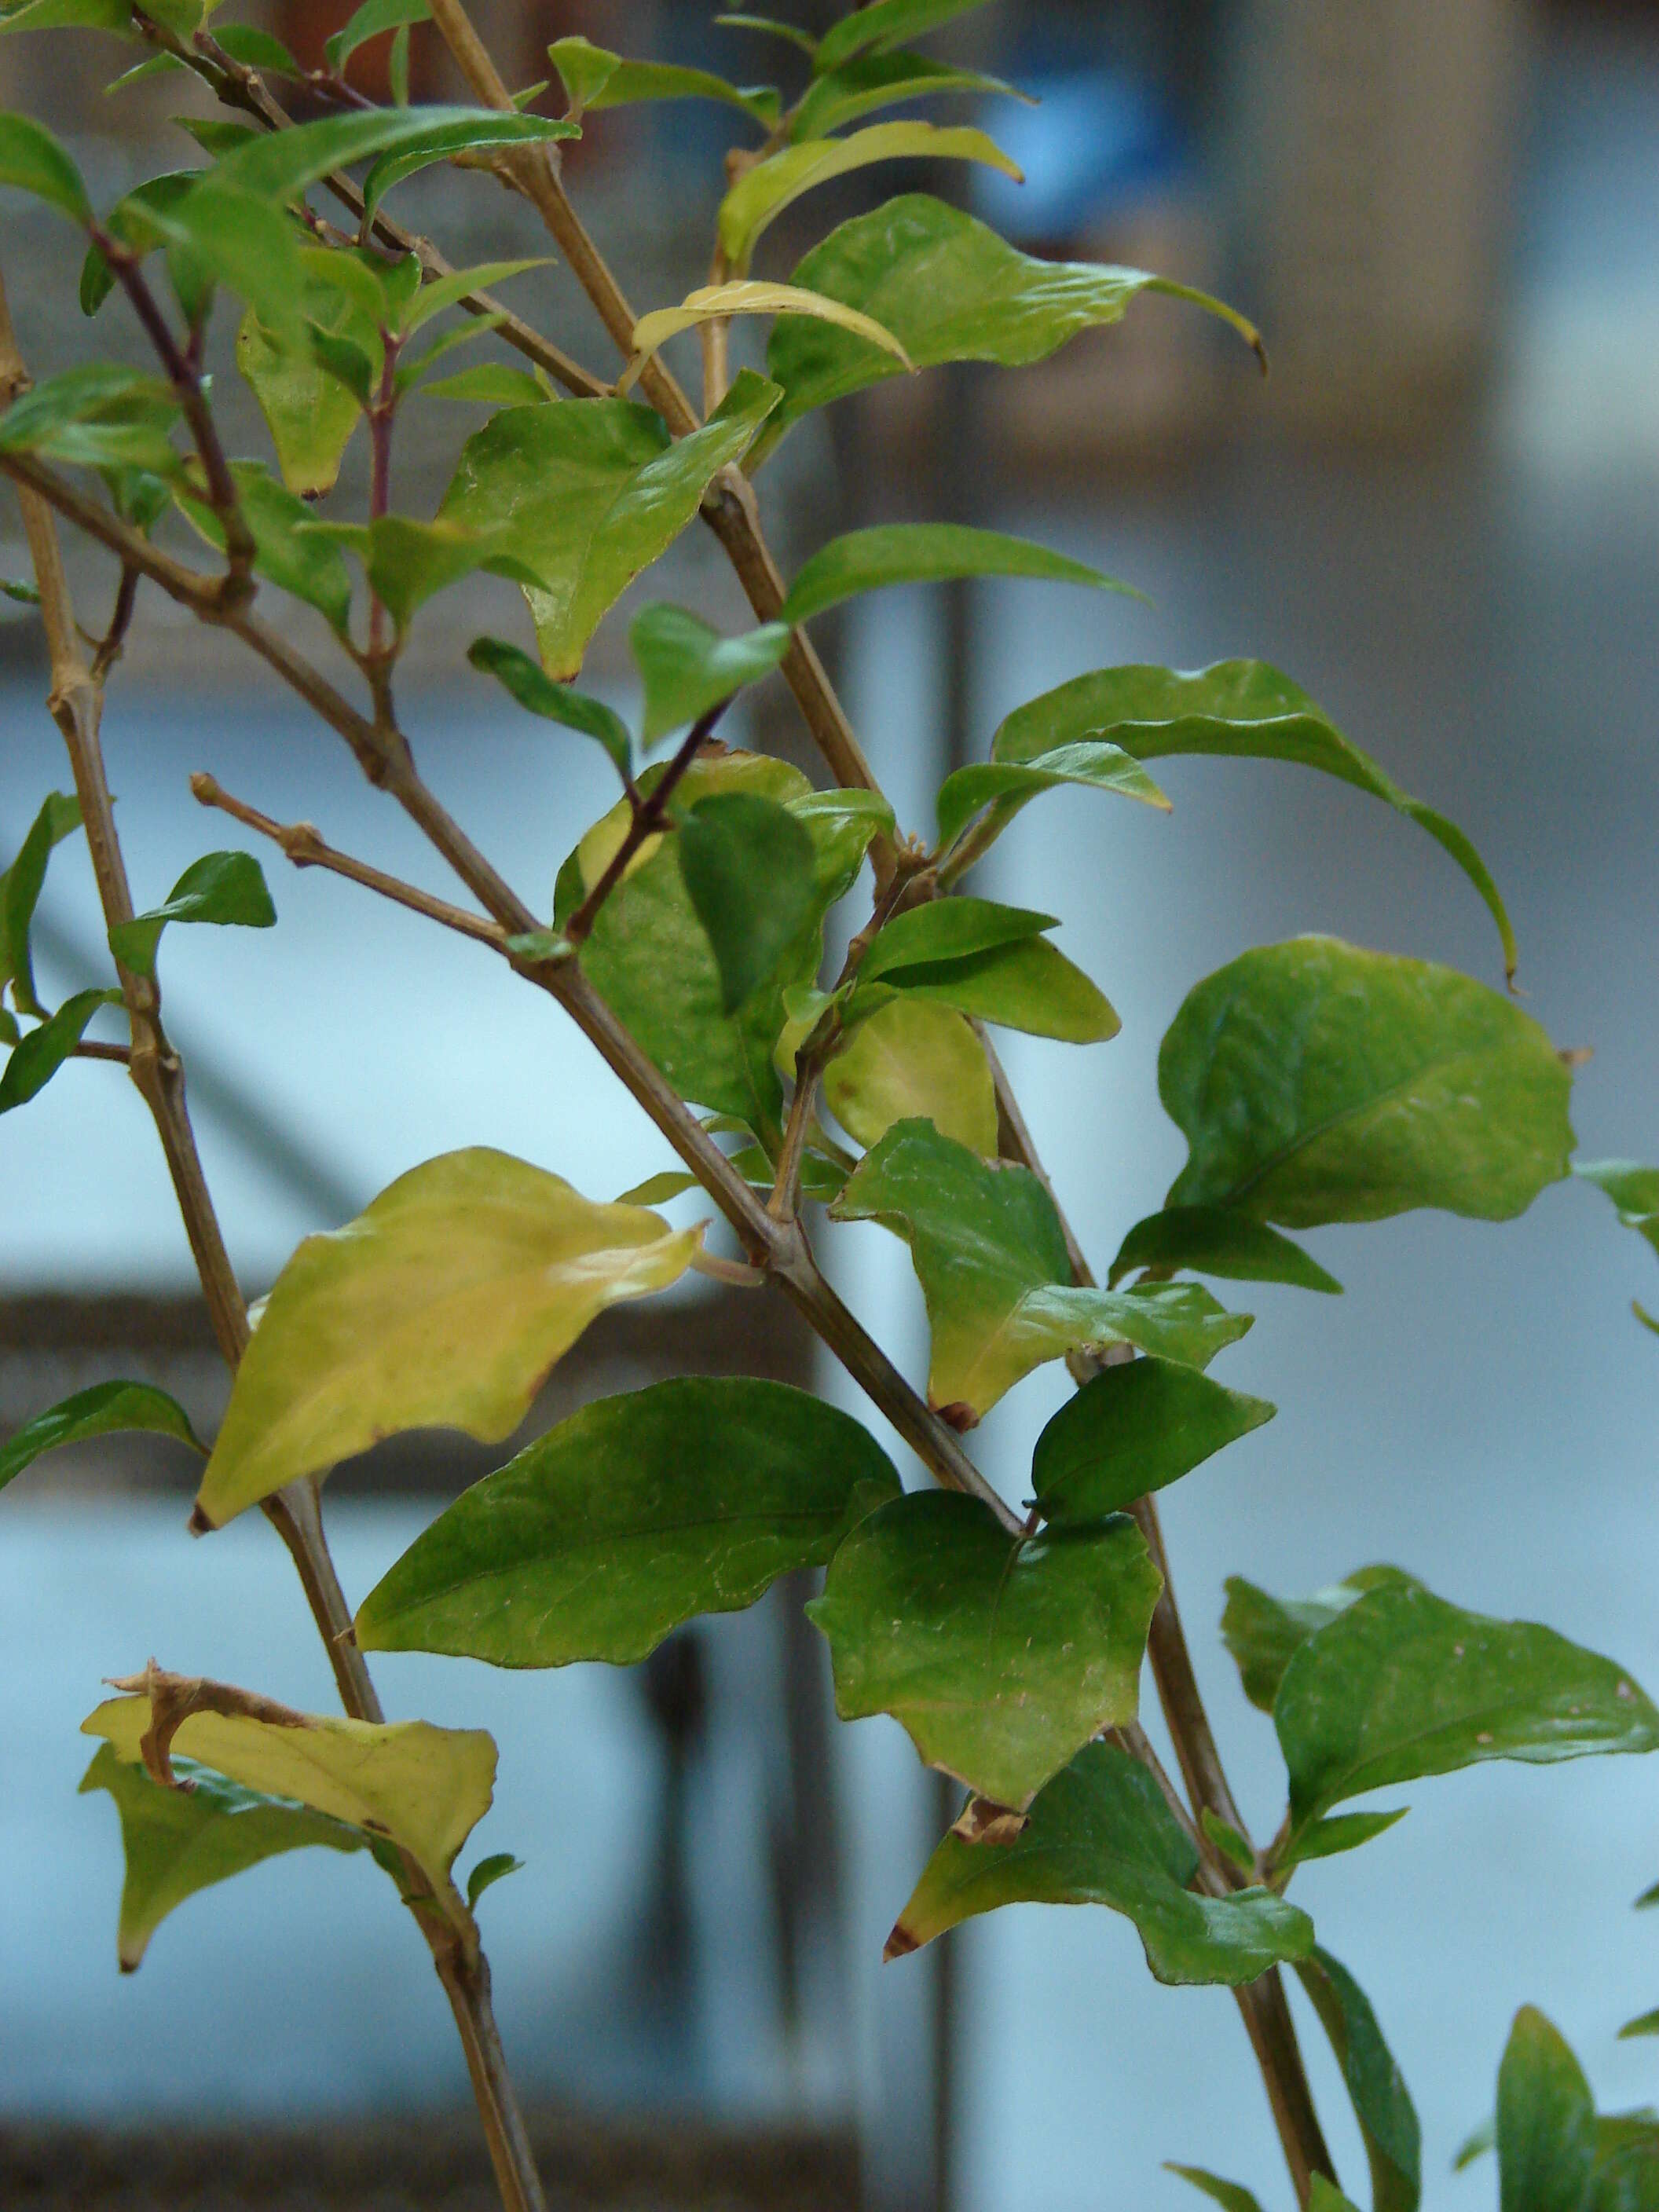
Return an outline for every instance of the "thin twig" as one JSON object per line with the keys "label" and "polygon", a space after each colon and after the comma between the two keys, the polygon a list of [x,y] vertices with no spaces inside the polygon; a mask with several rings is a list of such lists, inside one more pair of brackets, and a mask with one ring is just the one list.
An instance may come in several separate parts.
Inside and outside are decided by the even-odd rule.
{"label": "thin twig", "polygon": [[627,832],[619,848],[562,932],[569,943],[579,947],[586,939],[602,908],[624,877],[644,843],[665,827],[668,801],[720,722],[732,701],[729,696],[709,708],[696,721],[649,794],[635,804]]}

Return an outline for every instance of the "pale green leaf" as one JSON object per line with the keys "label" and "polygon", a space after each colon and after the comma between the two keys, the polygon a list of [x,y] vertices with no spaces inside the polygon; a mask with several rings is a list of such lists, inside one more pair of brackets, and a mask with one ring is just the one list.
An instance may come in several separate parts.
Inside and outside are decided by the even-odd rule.
{"label": "pale green leaf", "polygon": [[469,297],[483,293],[517,275],[550,265],[545,257],[493,261],[474,265],[421,284],[399,319],[399,326],[405,337],[411,336],[428,320]]}
{"label": "pale green leaf", "polygon": [[125,969],[153,978],[158,940],[168,923],[268,927],[276,924],[276,913],[258,862],[250,854],[231,851],[207,854],[186,868],[163,904],[109,929],[110,947]]}
{"label": "pale green leaf", "polygon": [[538,382],[534,375],[495,362],[479,365],[422,385],[418,392],[422,398],[441,398],[495,409],[541,404],[554,397]]}
{"label": "pale green leaf", "polygon": [[1404,2078],[1382,2036],[1369,2000],[1345,1967],[1326,1950],[1318,1948],[1295,1961],[1295,1969],[1332,2045],[1358,2123],[1370,2170],[1372,2212],[1416,2212],[1421,2197],[1421,2130]]}
{"label": "pale green leaf", "polygon": [[636,103],[688,98],[708,99],[736,106],[768,130],[776,124],[781,112],[780,94],[771,87],[739,88],[706,70],[677,64],[629,60],[591,44],[585,37],[569,36],[555,40],[546,50],[562,81],[573,112],[599,111]]}
{"label": "pale green leaf", "polygon": [[1199,1853],[1170,1814],[1150,1771],[1120,1747],[1091,1742],[1040,1792],[1022,1832],[1008,1844],[973,1844],[951,1832],[937,1847],[887,1942],[886,1956],[901,1956],[973,1916],[1012,1904],[1101,1905],[1123,1914],[1137,1926],[1153,1975],[1164,1984],[1240,1985],[1282,1961],[1300,1960],[1313,1943],[1313,1924],[1305,1913],[1258,1886],[1218,1899],[1194,1893]]}
{"label": "pale green leaf", "polygon": [[0,36],[27,31],[53,30],[68,28],[95,30],[121,35],[131,35],[131,13],[130,0],[21,0],[21,4],[6,8],[0,15]]}
{"label": "pale green leaf", "polygon": [[1571,1173],[1599,1188],[1614,1204],[1620,1224],[1641,1235],[1654,1250],[1659,1253],[1659,1170],[1630,1160],[1606,1159],[1594,1162],[1574,1162]]}
{"label": "pale green leaf", "polygon": [[59,1447],[113,1433],[143,1431],[167,1435],[206,1455],[183,1408],[164,1391],[145,1383],[109,1380],[80,1390],[21,1425],[0,1447],[0,1490],[39,1457]]}
{"label": "pale green leaf", "polygon": [[866,950],[858,970],[860,981],[896,978],[902,971],[945,963],[1031,938],[1057,926],[1055,916],[969,896],[930,901],[903,912],[883,926]]}
{"label": "pale green leaf", "polygon": [[643,739],[647,745],[698,720],[706,711],[775,670],[790,648],[790,632],[783,623],[769,623],[736,638],[726,638],[682,607],[659,602],[642,608],[629,628],[629,643],[645,686]]}
{"label": "pale green leaf", "polygon": [[1360,1847],[1391,1828],[1405,1817],[1410,1808],[1403,1807],[1383,1810],[1329,1815],[1300,1832],[1294,1841],[1276,1855],[1275,1864],[1280,1872],[1313,1860],[1336,1856]]}
{"label": "pale green leaf", "polygon": [[363,160],[442,145],[441,158],[460,149],[470,131],[478,135],[471,142],[483,148],[574,136],[569,125],[556,119],[506,115],[488,108],[427,106],[413,109],[370,109],[331,115],[262,137],[222,161],[213,173],[216,186],[230,187],[272,202],[289,202],[331,172]]}
{"label": "pale green leaf", "polygon": [[1102,1370],[1053,1416],[1038,1438],[1032,1462],[1032,1491],[1046,1520],[1055,1525],[1078,1524],[1117,1510],[1174,1482],[1220,1449],[1272,1419],[1277,1408],[1262,1400],[1230,1390],[1191,1368],[1155,1358],[1142,1358]]}
{"label": "pale green leaf", "polygon": [[1022,1538],[1006,1534],[988,1506],[961,1494],[932,1492],[907,1495],[879,1509],[850,1532],[830,1562],[823,1594],[806,1609],[830,1644],[837,1711],[845,1720],[886,1711],[900,1721],[923,1758],[1000,1806],[1020,1811],[1095,1734],[1134,1718],[1146,1631],[1162,1583],[1139,1529],[1121,1516],[1083,1530]]}
{"label": "pale green leaf", "polygon": [[551,1667],[589,1659],[633,1664],[687,1619],[751,1605],[781,1574],[826,1563],[851,1526],[900,1491],[891,1463],[856,1420],[804,1392],[765,1380],[684,1378],[588,1405],[461,1496],[420,1536],[365,1599],[357,1616],[357,1640],[368,1650],[420,1650],[468,1656],[508,1667]]}
{"label": "pale green leaf", "polygon": [[708,322],[742,315],[809,315],[830,321],[892,353],[905,368],[910,366],[899,342],[871,319],[837,302],[790,285],[738,279],[693,290],[678,307],[655,311],[636,322],[630,339],[634,355],[616,388],[620,395],[629,391],[650,359],[670,338]]}
{"label": "pale green leaf", "polygon": [[855,595],[890,586],[979,575],[1017,576],[1060,581],[1116,592],[1131,590],[1093,568],[1019,538],[960,524],[884,524],[848,533],[833,540],[809,559],[798,574],[779,613],[782,621],[798,625]]}
{"label": "pale green leaf", "polygon": [[391,613],[399,635],[404,633],[425,600],[469,574],[483,570],[526,586],[532,572],[514,551],[512,534],[505,529],[473,530],[440,518],[433,522],[389,514],[364,525],[312,522],[308,532],[348,548],[361,560],[370,584]]}
{"label": "pale green leaf", "polygon": [[1075,1043],[1098,1042],[1115,1037],[1121,1025],[1115,1010],[1091,979],[1044,938],[1030,936],[957,958],[908,965],[875,983],[861,985],[853,999],[854,1017],[895,990],[909,998],[953,1008],[974,1019]]}
{"label": "pale green leaf", "polygon": [[994,1080],[984,1048],[966,1018],[948,1008],[900,995],[855,1025],[825,1066],[823,1079],[823,1099],[845,1129],[863,1146],[874,1146],[894,1124],[921,1117],[945,1137],[986,1158],[996,1157],[999,1125]]}
{"label": "pale green leaf", "polygon": [[718,26],[750,29],[788,43],[811,58],[816,53],[817,41],[798,27],[753,13],[720,13],[713,19]]}
{"label": "pale green leaf", "polygon": [[[143,257],[162,244],[164,234],[149,218],[151,209],[167,210],[179,203],[201,179],[199,170],[168,172],[143,181],[120,199],[105,217],[102,228],[110,236]],[[115,286],[115,275],[100,249],[89,246],[79,279],[79,302],[83,314],[94,315]],[[155,57],[154,61],[179,67],[168,54]]]}
{"label": "pale green leaf", "polygon": [[283,209],[257,191],[243,188],[232,179],[237,164],[317,126],[307,125],[273,134],[216,164],[193,189],[179,200],[148,210],[150,224],[169,242],[168,258],[175,287],[194,301],[210,284],[225,284],[254,310],[261,325],[276,341],[292,345],[302,339],[305,271],[296,228]]}
{"label": "pale green leaf", "polygon": [[179,415],[179,403],[170,386],[158,378],[118,364],[99,362],[63,371],[26,391],[0,415],[0,452],[33,452],[47,459],[79,465],[125,465],[176,473],[179,460],[166,435]]}
{"label": "pale green leaf", "polygon": [[530,712],[589,737],[602,745],[625,783],[631,780],[632,740],[627,726],[613,709],[565,684],[555,684],[534,660],[519,648],[493,637],[475,639],[467,653],[472,667],[495,676],[516,702]]}
{"label": "pale green leaf", "polygon": [[1139,1269],[1169,1272],[1182,1269],[1231,1279],[1281,1282],[1328,1294],[1340,1294],[1342,1285],[1297,1244],[1266,1224],[1220,1206],[1166,1207],[1139,1222],[1128,1231],[1109,1269],[1109,1282],[1114,1287],[1127,1274]]}
{"label": "pale green leaf", "polygon": [[[343,455],[362,412],[360,398],[320,367],[307,335],[292,335],[279,342],[264,331],[251,309],[239,325],[236,342],[237,367],[254,393],[272,441],[286,489],[300,498],[313,498],[330,490],[337,480]],[[340,302],[337,319],[344,321],[344,302]],[[343,336],[343,329],[328,334]]]}
{"label": "pale green leaf", "polygon": [[666,1287],[682,1275],[700,1243],[701,1228],[677,1233],[644,1209],[592,1203],[556,1176],[498,1152],[479,1147],[441,1156],[402,1176],[343,1231],[306,1238],[279,1276],[240,1367],[197,1503],[199,1516],[216,1527],[301,1474],[321,1473],[384,1436],[423,1426],[453,1426],[489,1443],[506,1437],[524,1417],[544,1377],[601,1310]]}

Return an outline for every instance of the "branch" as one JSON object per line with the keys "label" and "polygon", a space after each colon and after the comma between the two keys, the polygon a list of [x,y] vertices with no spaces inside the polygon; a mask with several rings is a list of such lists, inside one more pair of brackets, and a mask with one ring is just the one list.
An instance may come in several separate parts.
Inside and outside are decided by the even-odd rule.
{"label": "branch", "polygon": [[562,931],[571,945],[579,946],[586,940],[599,914],[647,839],[660,831],[665,824],[667,802],[722,718],[731,702],[730,696],[703,713],[690,731],[647,798],[635,802],[629,826],[621,845]]}

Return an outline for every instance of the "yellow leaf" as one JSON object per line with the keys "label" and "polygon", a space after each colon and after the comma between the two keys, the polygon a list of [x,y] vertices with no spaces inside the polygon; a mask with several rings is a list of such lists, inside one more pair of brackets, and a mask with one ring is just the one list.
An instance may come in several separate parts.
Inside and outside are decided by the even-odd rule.
{"label": "yellow leaf", "polygon": [[983,1046],[964,1016],[945,1006],[899,995],[854,1026],[844,1047],[829,1064],[823,1076],[824,1099],[842,1124],[861,1146],[873,1147],[894,1123],[919,1116],[981,1157],[995,1158],[998,1149],[998,1116],[994,1079]]}
{"label": "yellow leaf", "polygon": [[386,1435],[426,1426],[455,1426],[488,1443],[505,1438],[524,1417],[544,1376],[602,1310],[668,1286],[686,1269],[701,1242],[701,1227],[673,1233],[657,1215],[638,1206],[591,1202],[559,1177],[497,1151],[476,1147],[440,1157],[404,1175],[343,1230],[305,1239],[279,1277],[240,1367],[196,1504],[200,1520],[215,1528],[299,1476],[325,1470]]}
{"label": "yellow leaf", "polygon": [[892,354],[908,371],[914,367],[900,342],[878,321],[825,295],[792,285],[740,279],[691,291],[679,307],[658,310],[641,319],[632,334],[633,356],[616,388],[619,395],[630,390],[650,359],[668,339],[702,323],[737,315],[805,315],[836,324]]}

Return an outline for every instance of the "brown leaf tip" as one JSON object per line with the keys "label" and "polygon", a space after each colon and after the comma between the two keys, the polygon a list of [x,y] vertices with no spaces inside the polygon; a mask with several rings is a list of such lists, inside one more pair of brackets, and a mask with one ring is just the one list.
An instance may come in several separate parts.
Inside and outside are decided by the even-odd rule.
{"label": "brown leaf tip", "polygon": [[958,1401],[933,1408],[939,1419],[958,1433],[966,1433],[978,1425],[981,1416],[969,1402]]}
{"label": "brown leaf tip", "polygon": [[970,1845],[1005,1845],[1013,1842],[1027,1825],[1028,1814],[977,1796],[970,1797],[950,1832]]}
{"label": "brown leaf tip", "polygon": [[919,1942],[901,1922],[896,1924],[886,1942],[883,1954],[883,1963],[890,1963],[920,1948]]}

